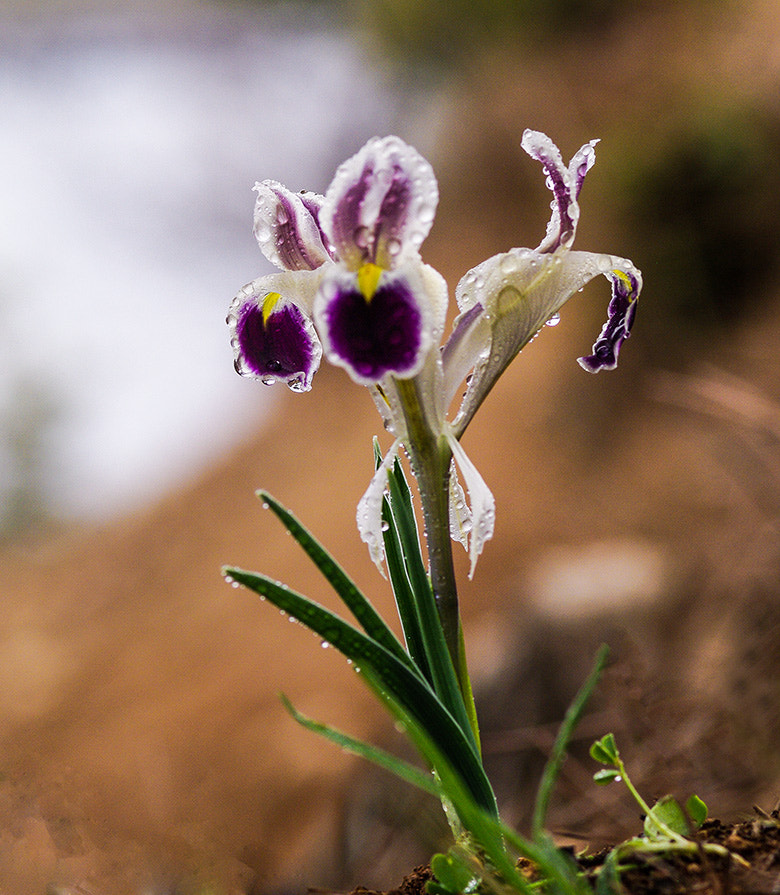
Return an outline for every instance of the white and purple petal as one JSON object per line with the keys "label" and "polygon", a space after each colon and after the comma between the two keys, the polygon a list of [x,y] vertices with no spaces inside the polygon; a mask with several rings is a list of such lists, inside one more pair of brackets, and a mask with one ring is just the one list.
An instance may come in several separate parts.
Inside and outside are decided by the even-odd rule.
{"label": "white and purple petal", "polygon": [[612,297],[608,307],[608,319],[593,346],[591,355],[579,358],[580,365],[588,372],[596,372],[613,369],[617,366],[618,356],[622,344],[630,335],[637,308],[637,299],[642,286],[641,274],[629,264],[620,269],[615,269],[606,274],[612,281]]}
{"label": "white and purple petal", "polygon": [[412,377],[420,371],[433,344],[439,315],[436,303],[428,291],[428,278],[424,274],[422,265],[410,265],[399,271],[384,271],[369,265],[375,274],[370,287],[366,287],[366,279],[343,269],[332,269],[323,280],[314,304],[314,317],[328,358],[332,363],[344,367],[356,382],[365,385],[374,385],[388,375],[404,378]]}
{"label": "white and purple petal", "polygon": [[256,196],[254,219],[254,232],[261,249],[268,260],[283,270],[313,270],[335,259],[319,223],[319,214],[324,197],[311,192],[294,193],[276,181],[267,180],[255,185]]}
{"label": "white and purple petal", "polygon": [[319,366],[322,348],[305,303],[300,298],[300,283],[295,283],[299,288],[289,288],[291,274],[278,274],[260,278],[242,288],[231,305],[227,320],[230,329],[236,370],[242,375],[257,378],[269,385],[282,380],[294,391],[305,391],[311,388],[312,379]]}
{"label": "white and purple petal", "polygon": [[595,146],[598,140],[593,140],[581,147],[575,155],[568,167],[564,165],[560,152],[555,144],[543,133],[526,129],[523,135],[521,146],[530,156],[541,163],[547,176],[547,184],[555,196],[551,205],[552,213],[544,240],[537,248],[538,252],[546,253],[555,251],[559,248],[570,246],[574,239],[579,216],[579,208],[577,200],[585,176],[595,161]]}
{"label": "white and purple petal", "polygon": [[373,138],[354,156],[340,166],[327,192],[319,218],[324,231],[339,257],[351,270],[356,271],[365,263],[373,263],[385,269],[392,269],[419,250],[432,225],[438,200],[438,186],[431,166],[417,151],[395,136],[383,138]]}

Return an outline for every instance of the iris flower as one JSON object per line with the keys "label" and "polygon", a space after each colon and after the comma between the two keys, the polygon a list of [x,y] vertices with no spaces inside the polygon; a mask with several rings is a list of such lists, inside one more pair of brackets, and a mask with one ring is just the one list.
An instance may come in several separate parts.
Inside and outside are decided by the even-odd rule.
{"label": "iris flower", "polygon": [[[521,143],[527,153],[541,163],[553,195],[552,214],[545,237],[536,249],[515,248],[491,258],[464,275],[454,292],[459,312],[448,340],[442,344],[448,297],[444,278],[421,260],[419,250],[433,223],[439,191],[431,165],[398,137],[374,138],[339,168],[325,196],[305,192],[295,194],[273,180],[256,185],[255,232],[262,252],[281,270],[247,284],[234,299],[228,318],[238,371],[266,382],[283,381],[297,391],[309,390],[323,354],[370,391],[394,440],[358,506],[358,528],[376,563],[381,567],[383,548],[381,511],[388,471],[402,445],[408,453],[421,492],[434,593],[441,604],[453,587],[447,565],[435,560],[444,547],[440,531],[448,532],[469,550],[472,571],[485,542],[492,536],[495,512],[494,497],[460,445],[460,439],[482,401],[514,357],[577,291],[593,278],[603,274],[613,285],[607,320],[591,352],[578,362],[589,372],[615,368],[622,343],[629,336],[641,287],[641,274],[628,259],[573,250],[582,183],[595,158],[595,140],[584,145],[566,167],[557,148],[545,134],[527,130]],[[464,380],[468,382],[458,411],[449,419],[448,410]],[[469,499],[458,481],[460,471]]]}

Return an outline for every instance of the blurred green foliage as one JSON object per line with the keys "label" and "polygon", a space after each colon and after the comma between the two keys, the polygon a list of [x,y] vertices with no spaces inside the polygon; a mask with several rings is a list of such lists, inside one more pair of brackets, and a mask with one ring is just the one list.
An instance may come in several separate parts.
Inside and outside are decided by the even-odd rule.
{"label": "blurred green foliage", "polygon": [[455,66],[465,58],[478,53],[485,44],[500,41],[554,40],[565,34],[602,27],[625,11],[625,0],[353,0],[352,4],[364,23],[376,34],[385,50],[393,57],[443,68]]}
{"label": "blurred green foliage", "polygon": [[632,250],[640,258],[655,310],[653,317],[660,321],[677,321],[687,326],[687,335],[712,332],[717,326],[727,325],[761,307],[770,297],[771,280],[780,267],[780,121],[775,111],[732,102],[702,105],[662,124],[662,137],[647,140],[631,151],[632,167],[623,179],[619,202],[622,220],[631,231]]}

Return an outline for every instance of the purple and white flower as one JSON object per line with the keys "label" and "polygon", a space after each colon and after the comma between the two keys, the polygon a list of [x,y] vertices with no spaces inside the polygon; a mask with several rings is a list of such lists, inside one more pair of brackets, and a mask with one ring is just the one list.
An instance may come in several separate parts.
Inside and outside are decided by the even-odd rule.
{"label": "purple and white flower", "polygon": [[[371,392],[394,442],[358,506],[358,528],[378,566],[383,558],[381,507],[389,468],[401,445],[405,445],[414,463],[420,431],[443,452],[450,463],[450,525],[452,536],[467,547],[473,568],[486,540],[492,536],[495,511],[493,496],[458,442],[477,409],[513,358],[577,291],[601,274],[613,283],[607,321],[590,354],[579,362],[589,372],[615,368],[622,343],[630,334],[642,281],[640,272],[626,258],[571,250],[579,217],[578,199],[583,181],[595,158],[595,140],[584,145],[566,167],[556,146],[544,134],[526,130],[521,146],[543,166],[554,199],[546,236],[536,249],[516,248],[492,257],[467,273],[455,289],[459,313],[446,345],[442,341],[448,291],[442,276],[423,262],[418,252],[432,225],[438,200],[438,186],[430,164],[398,137],[374,138],[339,168],[326,194],[293,193],[274,180],[257,184],[254,231],[263,254],[282,271],[247,284],[234,299],[228,316],[237,371],[269,383],[283,381],[296,390],[308,390],[323,354]],[[465,379],[468,383],[458,413],[450,422],[446,412]],[[456,466],[462,476],[469,499],[458,481]]]}

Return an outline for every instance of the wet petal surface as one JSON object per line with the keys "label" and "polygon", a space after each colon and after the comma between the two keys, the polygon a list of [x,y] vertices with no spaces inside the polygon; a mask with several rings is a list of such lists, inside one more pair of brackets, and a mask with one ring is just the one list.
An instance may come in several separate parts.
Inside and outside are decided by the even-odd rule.
{"label": "wet petal surface", "polygon": [[255,284],[249,284],[235,299],[228,321],[231,326],[236,368],[239,373],[261,379],[266,385],[281,380],[295,390],[302,391],[311,388],[311,380],[319,365],[322,349],[311,321],[306,313],[294,302],[273,291],[257,290]]}
{"label": "wet petal surface", "polygon": [[385,269],[392,269],[417,251],[430,230],[438,201],[438,188],[431,166],[415,150],[396,137],[370,140],[359,152],[340,167],[326,195],[320,218],[323,227],[338,255],[352,271],[368,262],[373,263]]}
{"label": "wet petal surface", "polygon": [[426,329],[428,315],[411,283],[403,276],[381,276],[371,289],[362,278],[347,274],[332,278],[323,285],[315,310],[318,327],[322,333],[329,359],[347,369],[356,380],[365,384],[376,383],[389,373],[402,377],[414,375],[421,365],[423,352],[427,349],[430,339]]}
{"label": "wet petal surface", "polygon": [[268,180],[255,185],[256,198],[254,220],[254,233],[265,256],[278,267],[285,270],[313,270],[334,259],[319,225],[319,212],[324,198],[314,193],[294,193],[276,181]]}

